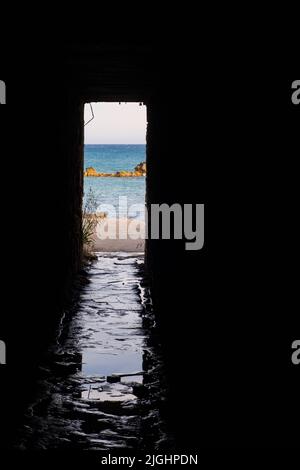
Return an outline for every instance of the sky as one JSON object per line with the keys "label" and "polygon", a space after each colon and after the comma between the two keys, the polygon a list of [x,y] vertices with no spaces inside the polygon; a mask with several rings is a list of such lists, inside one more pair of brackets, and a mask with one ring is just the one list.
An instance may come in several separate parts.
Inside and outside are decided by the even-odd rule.
{"label": "sky", "polygon": [[[95,118],[85,126],[85,144],[146,144],[146,106],[140,106],[139,103],[103,103],[92,103],[93,110]],[[92,116],[90,105],[86,103],[85,108],[85,124]]]}

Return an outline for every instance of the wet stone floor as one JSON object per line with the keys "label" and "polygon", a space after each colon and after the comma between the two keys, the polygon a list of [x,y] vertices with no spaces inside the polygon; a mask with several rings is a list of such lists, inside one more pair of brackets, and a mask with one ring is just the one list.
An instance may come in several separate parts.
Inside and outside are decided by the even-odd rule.
{"label": "wet stone floor", "polygon": [[24,449],[44,449],[71,448],[87,450],[158,449],[169,447],[170,437],[167,433],[161,411],[165,397],[160,347],[148,288],[143,275],[143,256],[139,254],[100,254],[88,270],[86,280],[81,286],[78,301],[62,318],[55,343],[41,365],[36,397],[27,409],[25,422],[20,431],[17,446]]}

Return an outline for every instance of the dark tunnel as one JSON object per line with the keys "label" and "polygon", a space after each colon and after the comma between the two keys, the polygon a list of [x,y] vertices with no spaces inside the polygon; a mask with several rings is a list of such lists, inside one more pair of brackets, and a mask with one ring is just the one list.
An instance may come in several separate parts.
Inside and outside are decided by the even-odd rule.
{"label": "dark tunnel", "polygon": [[[6,313],[1,335],[7,342],[7,364],[1,388],[1,428],[5,429],[1,445],[9,448],[25,408],[35,392],[39,363],[52,339],[64,309],[73,300],[76,279],[82,268],[81,216],[83,187],[83,104],[95,101],[144,102],[147,106],[147,204],[205,203],[205,244],[200,251],[187,251],[183,240],[147,240],[145,258],[155,312],[160,331],[168,388],[164,414],[179,449],[190,450],[206,447],[254,447],[269,446],[288,441],[290,445],[297,440],[296,428],[289,424],[293,415],[298,380],[282,349],[276,347],[270,360],[270,342],[288,349],[294,318],[284,326],[269,304],[271,292],[264,282],[264,273],[273,265],[274,241],[266,241],[263,226],[265,218],[275,216],[275,208],[262,200],[268,173],[256,151],[259,142],[261,156],[271,144],[278,149],[286,139],[280,137],[281,110],[271,104],[251,118],[259,97],[249,90],[247,112],[238,98],[242,88],[232,76],[223,77],[226,92],[219,94],[220,80],[209,74],[209,63],[203,71],[195,66],[195,51],[192,47],[181,54],[178,47],[168,53],[152,41],[145,41],[68,42],[45,49],[42,58],[32,52],[20,59],[20,67],[31,72],[24,74],[22,88],[31,99],[24,104],[22,91],[13,80],[7,91],[18,127],[18,140],[27,143],[29,157],[20,155],[17,169],[8,169],[4,178],[13,174],[19,190],[16,199],[8,200],[3,218],[14,222],[17,228],[10,235],[15,253],[4,252],[7,269],[4,274],[6,288],[3,294]],[[278,305],[287,310],[292,307],[277,287]],[[262,256],[255,244],[259,235],[265,250]],[[269,143],[268,132],[279,139],[273,144]],[[4,123],[4,134],[11,124],[11,120]],[[264,209],[264,216],[255,212],[256,207]],[[270,127],[264,128],[266,115]]]}

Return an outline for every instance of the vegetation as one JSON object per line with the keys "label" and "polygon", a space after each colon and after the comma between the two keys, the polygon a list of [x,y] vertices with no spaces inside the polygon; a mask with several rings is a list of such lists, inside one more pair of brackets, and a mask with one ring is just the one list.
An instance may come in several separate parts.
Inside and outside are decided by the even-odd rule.
{"label": "vegetation", "polygon": [[94,192],[90,186],[90,188],[85,199],[83,207],[82,216],[82,237],[84,253],[84,257],[91,258],[93,249],[95,233],[97,224],[101,222],[107,215],[103,213],[97,213],[98,202]]}

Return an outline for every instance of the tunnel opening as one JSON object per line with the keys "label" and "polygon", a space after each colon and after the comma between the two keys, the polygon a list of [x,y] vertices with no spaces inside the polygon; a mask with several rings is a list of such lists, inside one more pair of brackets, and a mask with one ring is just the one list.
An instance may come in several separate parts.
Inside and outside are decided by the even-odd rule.
{"label": "tunnel opening", "polygon": [[82,224],[83,228],[83,247],[85,256],[88,252],[144,252],[145,238],[146,150],[146,106],[142,103],[106,102],[86,103],[84,113],[85,120],[84,127],[84,171]]}

